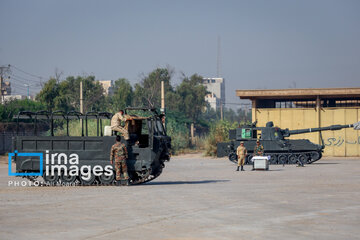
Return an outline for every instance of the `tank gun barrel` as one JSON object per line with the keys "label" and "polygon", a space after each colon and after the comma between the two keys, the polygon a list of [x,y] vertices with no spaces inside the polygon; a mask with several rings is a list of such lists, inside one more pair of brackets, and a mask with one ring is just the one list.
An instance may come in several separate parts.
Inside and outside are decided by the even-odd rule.
{"label": "tank gun barrel", "polygon": [[294,130],[290,130],[286,129],[283,135],[285,136],[289,136],[295,134],[309,133],[313,132],[326,131],[330,131],[341,130],[341,129],[354,127],[354,129],[359,130],[360,128],[360,122],[358,122],[353,124],[339,125],[333,125],[325,127],[314,128],[302,129]]}

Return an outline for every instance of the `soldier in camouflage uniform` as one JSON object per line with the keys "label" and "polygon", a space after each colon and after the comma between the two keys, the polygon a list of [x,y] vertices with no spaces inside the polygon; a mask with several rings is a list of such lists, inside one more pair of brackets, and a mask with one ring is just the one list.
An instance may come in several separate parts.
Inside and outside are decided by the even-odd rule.
{"label": "soldier in camouflage uniform", "polygon": [[121,141],[121,137],[120,136],[116,136],[116,143],[112,146],[110,156],[110,161],[112,165],[115,160],[116,181],[122,185],[127,185],[129,184],[128,180],[129,178],[127,170],[126,159],[128,158],[128,154],[126,146],[122,143],[119,141]]}
{"label": "soldier in camouflage uniform", "polygon": [[256,145],[254,149],[253,156],[263,156],[264,154],[264,147],[261,145],[259,140],[257,140]]}
{"label": "soldier in camouflage uniform", "polygon": [[124,127],[126,122],[127,118],[125,115],[123,110],[119,110],[119,112],[114,115],[111,120],[111,129],[114,131],[120,132],[124,137],[125,140],[129,140],[129,134],[128,130]]}
{"label": "soldier in camouflage uniform", "polygon": [[[259,140],[257,140],[256,145],[254,149],[253,156],[263,156],[264,154],[264,147],[261,145]],[[253,162],[253,169],[251,170],[255,170],[254,167],[254,160]]]}

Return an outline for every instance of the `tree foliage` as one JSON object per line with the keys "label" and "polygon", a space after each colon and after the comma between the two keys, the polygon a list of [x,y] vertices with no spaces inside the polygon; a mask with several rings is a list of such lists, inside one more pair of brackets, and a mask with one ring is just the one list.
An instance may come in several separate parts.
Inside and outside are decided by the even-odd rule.
{"label": "tree foliage", "polygon": [[46,105],[48,111],[52,111],[55,107],[55,100],[59,95],[59,85],[56,80],[55,78],[51,78],[48,82],[46,82],[39,94],[36,96],[36,100],[37,100]]}
{"label": "tree foliage", "polygon": [[132,87],[130,83],[127,79],[123,78],[120,78],[114,82],[114,94],[110,99],[110,104],[111,110],[112,112],[116,112],[130,105],[131,107],[134,94]]}
{"label": "tree foliage", "polygon": [[42,103],[35,101],[27,99],[23,99],[25,100],[16,100],[6,101],[5,103],[0,105],[0,121],[3,122],[14,121],[13,117],[17,115],[20,111],[29,111],[36,112],[42,110],[44,110],[45,106]]}
{"label": "tree foliage", "polygon": [[176,88],[176,92],[181,98],[180,104],[181,104],[180,110],[182,110],[186,116],[194,122],[196,122],[201,114],[205,109],[206,104],[205,97],[207,93],[206,87],[202,85],[202,77],[194,73],[190,78],[185,77],[180,85]]}
{"label": "tree foliage", "polygon": [[171,71],[167,68],[157,68],[148,75],[143,77],[142,81],[138,84],[135,85],[135,99],[134,103],[144,106],[152,108],[160,107],[161,103],[161,94],[160,96],[161,88],[161,82],[164,81],[164,86],[165,92],[173,92],[172,87],[170,82],[171,78]]}
{"label": "tree foliage", "polygon": [[104,107],[105,99],[102,86],[96,81],[94,76],[83,77],[77,76],[79,77],[68,76],[64,81],[58,82],[53,78],[46,82],[43,88],[40,92],[35,99],[46,105],[49,111],[60,110],[67,112],[73,110],[80,111],[80,83],[82,80],[83,84],[84,112],[101,110]]}

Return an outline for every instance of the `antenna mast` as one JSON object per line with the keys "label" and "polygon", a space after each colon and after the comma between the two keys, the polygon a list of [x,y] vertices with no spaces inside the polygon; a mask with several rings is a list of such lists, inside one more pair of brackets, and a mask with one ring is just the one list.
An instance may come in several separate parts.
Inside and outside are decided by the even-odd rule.
{"label": "antenna mast", "polygon": [[218,34],[217,43],[217,77],[220,77],[220,73],[221,61],[221,39],[219,35]]}

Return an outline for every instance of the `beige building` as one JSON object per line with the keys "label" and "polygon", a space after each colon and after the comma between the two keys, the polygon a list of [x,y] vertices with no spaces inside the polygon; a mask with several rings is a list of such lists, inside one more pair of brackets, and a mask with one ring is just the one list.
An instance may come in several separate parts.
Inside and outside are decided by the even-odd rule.
{"label": "beige building", "polygon": [[107,95],[113,95],[114,87],[113,80],[99,80],[98,82],[101,84],[104,90],[104,94]]}
{"label": "beige building", "polygon": [[225,79],[223,78],[204,78],[203,81],[203,85],[208,89],[206,90],[210,93],[206,96],[205,95],[205,100],[209,103],[210,107],[216,110],[221,107],[220,106],[220,105],[225,103]]}
{"label": "beige building", "polygon": [[7,95],[5,96],[4,97],[4,102],[6,102],[14,100],[23,100],[28,98],[27,96],[21,95]]}
{"label": "beige building", "polygon": [[3,103],[5,102],[7,98],[5,97],[11,96],[11,83],[8,81],[6,81],[2,83],[2,87],[1,92],[2,92],[0,102]]}
{"label": "beige building", "polygon": [[[252,101],[252,117],[253,121],[258,120],[257,126],[265,126],[266,122],[273,121],[275,126],[282,128],[297,129],[319,127],[323,127],[336,124],[351,124],[360,121],[360,88],[323,88],[319,89],[286,89],[264,90],[237,90],[236,93],[241,99],[248,99]],[[323,131],[322,135],[326,146],[324,152],[324,156],[360,156],[360,131],[350,128],[334,131]],[[308,133],[306,134],[292,135],[290,139],[308,139],[315,143],[321,144],[320,133]]]}

